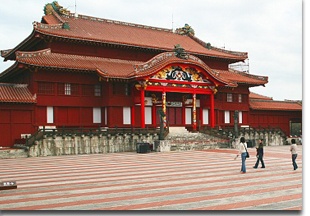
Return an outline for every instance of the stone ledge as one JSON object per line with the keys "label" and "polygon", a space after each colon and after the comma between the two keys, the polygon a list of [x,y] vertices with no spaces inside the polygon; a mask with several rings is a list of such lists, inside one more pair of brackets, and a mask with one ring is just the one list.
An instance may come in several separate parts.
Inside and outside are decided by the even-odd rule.
{"label": "stone ledge", "polygon": [[13,149],[9,148],[7,149],[0,149],[0,159],[4,159],[19,158],[23,158],[28,157],[28,153],[25,150],[21,149]]}

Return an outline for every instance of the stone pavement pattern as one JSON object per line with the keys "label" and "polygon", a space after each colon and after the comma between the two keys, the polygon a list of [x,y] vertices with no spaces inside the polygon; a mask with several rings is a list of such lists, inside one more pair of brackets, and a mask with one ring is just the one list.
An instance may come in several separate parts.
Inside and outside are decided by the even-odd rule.
{"label": "stone pavement pattern", "polygon": [[247,161],[247,174],[240,174],[241,159],[234,160],[237,150],[225,149],[178,152],[155,152],[144,154],[132,153],[118,153],[87,155],[76,155],[26,158],[2,159],[0,168],[1,180],[13,180],[17,182],[18,189],[0,191],[0,210],[302,210],[302,146],[298,146],[298,154],[297,163],[300,168],[294,171],[288,146],[267,146],[265,150],[265,169],[253,169],[256,160],[254,147],[249,150],[251,156]]}

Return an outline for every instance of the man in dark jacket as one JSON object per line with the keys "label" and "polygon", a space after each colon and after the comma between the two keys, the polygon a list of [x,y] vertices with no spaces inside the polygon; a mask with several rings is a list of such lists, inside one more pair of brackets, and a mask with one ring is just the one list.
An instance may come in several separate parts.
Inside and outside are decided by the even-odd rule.
{"label": "man in dark jacket", "polygon": [[256,169],[258,166],[260,160],[262,166],[261,167],[261,168],[265,168],[265,165],[263,160],[264,150],[262,141],[264,140],[260,139],[259,140],[259,144],[257,148],[256,147],[257,153],[256,155],[257,159],[257,160],[254,166],[252,167]]}

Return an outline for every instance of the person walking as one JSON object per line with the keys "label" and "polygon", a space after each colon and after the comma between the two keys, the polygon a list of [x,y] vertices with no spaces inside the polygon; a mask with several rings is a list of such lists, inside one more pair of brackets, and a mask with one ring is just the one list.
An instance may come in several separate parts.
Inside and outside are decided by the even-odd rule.
{"label": "person walking", "polygon": [[258,166],[260,161],[262,166],[261,167],[261,168],[265,168],[264,160],[263,159],[264,151],[263,140],[261,139],[259,139],[259,144],[257,148],[256,147],[257,155],[256,153],[257,160],[254,166],[252,167],[256,169]]}
{"label": "person walking", "polygon": [[297,162],[296,164],[297,152],[297,146],[296,141],[297,140],[293,139],[291,141],[290,152],[291,150],[292,160],[293,168],[295,171],[298,167]]}
{"label": "person walking", "polygon": [[242,163],[241,165],[241,169],[240,173],[242,173],[242,174],[246,173],[246,164],[245,160],[246,162],[247,148],[247,143],[245,142],[245,138],[243,137],[240,138],[239,149],[239,154],[236,155],[235,160],[240,154]]}

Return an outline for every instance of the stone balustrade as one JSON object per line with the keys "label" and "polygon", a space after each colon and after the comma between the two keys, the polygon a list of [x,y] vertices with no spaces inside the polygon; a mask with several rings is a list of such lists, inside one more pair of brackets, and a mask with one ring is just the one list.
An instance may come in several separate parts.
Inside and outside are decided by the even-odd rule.
{"label": "stone balustrade", "polygon": [[113,135],[104,136],[98,135],[88,136],[84,135],[78,136],[64,136],[44,137],[43,139],[36,141],[34,145],[29,148],[29,157],[46,156],[72,155],[83,154],[100,154],[122,152],[131,152],[136,151],[136,142],[146,142],[154,145],[154,140],[158,140],[158,134],[149,134],[145,135],[139,134],[123,134],[121,135]]}

